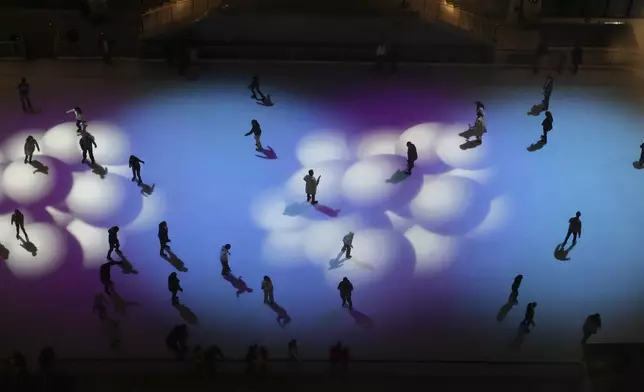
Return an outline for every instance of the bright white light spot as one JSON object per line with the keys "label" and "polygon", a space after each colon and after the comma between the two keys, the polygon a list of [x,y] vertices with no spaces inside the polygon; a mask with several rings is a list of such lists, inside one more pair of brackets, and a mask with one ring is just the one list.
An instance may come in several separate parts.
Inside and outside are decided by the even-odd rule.
{"label": "bright white light spot", "polygon": [[269,190],[258,195],[250,207],[251,216],[255,221],[257,225],[266,230],[295,230],[304,227],[308,221],[299,215],[305,214],[307,208],[312,208],[312,206],[296,201],[285,199],[282,192],[274,190]]}
{"label": "bright white light spot", "polygon": [[157,190],[151,195],[142,198],[142,208],[136,219],[126,226],[123,230],[136,231],[134,232],[143,231],[152,228],[157,227],[165,210],[166,206],[164,195],[161,191]]}
{"label": "bright white light spot", "polygon": [[[388,276],[394,269],[398,260],[400,241],[405,239],[401,235],[389,230],[369,229],[356,231],[353,243],[352,259],[347,260],[341,259],[339,265],[334,263],[328,258],[325,266],[327,282],[335,288],[343,277],[347,277],[356,286],[374,283]],[[334,258],[340,250],[342,243],[341,237],[336,246]]]}
{"label": "bright white light spot", "polygon": [[45,154],[51,156],[69,164],[74,163],[80,163],[81,158],[81,153],[79,145],[79,138],[77,135],[75,123],[70,122],[57,125],[47,131],[44,135],[41,142],[39,141],[41,148]]}
{"label": "bright white light spot", "polygon": [[400,134],[399,132],[375,132],[364,137],[357,148],[358,154],[357,153],[359,159],[363,159],[377,155],[392,155],[396,154],[396,149],[399,142]]}
{"label": "bright white light spot", "polygon": [[402,217],[391,211],[385,211],[385,214],[390,221],[395,231],[404,232],[414,225],[413,221]]}
{"label": "bright white light spot", "polygon": [[450,175],[468,178],[477,182],[481,184],[487,184],[496,174],[496,170],[492,169],[471,170],[461,169],[454,169],[446,173]]}
{"label": "bright white light spot", "polygon": [[455,238],[436,234],[416,225],[403,234],[412,245],[414,249],[416,257],[416,263],[414,271],[415,274],[425,274],[437,272],[448,266],[454,259],[454,255],[457,248],[457,241]]}
{"label": "bright white light spot", "polygon": [[466,139],[457,134],[468,129],[467,124],[459,127],[454,127],[444,133],[438,141],[437,150],[439,158],[449,165],[454,168],[471,169],[481,167],[485,162],[487,155],[487,145],[485,141],[485,136],[483,136],[484,143],[476,147],[463,150],[460,146],[466,142]]}
{"label": "bright white light spot", "polygon": [[10,164],[4,171],[2,177],[2,183],[6,196],[22,204],[32,204],[40,201],[49,196],[54,187],[56,174],[51,165],[46,159],[40,158],[39,161],[43,164],[49,167],[49,174],[39,173],[41,172],[33,173],[36,169],[32,166],[21,161]]}
{"label": "bright white light spot", "polygon": [[39,144],[41,151],[35,150],[34,157],[44,154],[48,155],[42,144],[42,141],[44,134],[42,130],[26,130],[16,134],[13,134],[3,143],[2,150],[5,156],[12,161],[23,161],[25,157],[24,150],[25,141],[28,136],[33,136]]}
{"label": "bright white light spot", "polygon": [[306,241],[303,245],[305,254],[310,261],[319,265],[328,266],[329,260],[334,259],[342,247],[342,238],[351,231],[356,232],[361,225],[361,223],[357,216],[346,216],[348,217],[325,221],[313,221],[305,232],[305,237]]}
{"label": "bright white light spot", "polygon": [[272,232],[265,241],[263,246],[262,253],[263,257],[269,264],[277,266],[287,266],[304,263],[307,261],[304,253],[304,249],[306,245],[306,238],[303,231],[294,231],[290,232]]}
{"label": "bright white light spot", "polygon": [[55,208],[50,206],[46,206],[45,209],[50,215],[56,224],[60,227],[65,227],[74,219],[72,215],[68,213],[59,210]]}
{"label": "bright white light spot", "polygon": [[407,155],[407,148],[406,143],[411,142],[415,145],[418,153],[418,164],[435,161],[437,157],[436,150],[436,144],[439,137],[442,133],[445,126],[438,123],[424,123],[412,127],[403,132],[399,137],[396,147],[397,154],[406,157]]}
{"label": "bright white light spot", "polygon": [[319,163],[314,167],[305,167],[296,172],[288,181],[286,185],[287,195],[291,199],[302,201],[306,201],[305,184],[303,179],[310,169],[314,170],[315,176],[322,176],[318,188],[318,198],[326,203],[332,203],[340,199],[342,195],[341,188],[342,180],[348,166],[347,162],[339,161],[328,161]]}
{"label": "bright white light spot", "polygon": [[460,219],[474,201],[472,184],[466,179],[448,175],[442,175],[440,176],[425,176],[424,183],[421,189],[410,205],[412,214],[417,221],[430,223],[440,225],[456,219]]}
{"label": "bright white light spot", "polygon": [[115,214],[122,207],[125,202],[125,191],[121,183],[117,179],[117,177],[107,176],[103,179],[91,172],[72,173],[74,181],[71,191],[66,200],[67,205],[75,216],[86,221],[95,221],[104,219]]}
{"label": "bright white light spot", "polygon": [[[92,269],[97,268],[101,265],[106,262],[106,256],[109,248],[108,243],[108,233],[107,229],[95,227],[80,220],[73,220],[67,228],[68,232],[74,236],[80,245],[83,253],[83,266],[88,269]],[[119,231],[119,240],[122,249],[125,243],[125,236]]]}
{"label": "bright white light spot", "polygon": [[391,199],[393,195],[397,193],[401,186],[387,182],[395,172],[406,170],[406,164],[404,159],[398,156],[376,156],[356,163],[348,169],[342,181],[342,188],[344,196],[350,201],[355,204],[367,207],[378,205],[386,201]]}
{"label": "bright white light spot", "polygon": [[57,228],[52,225],[43,223],[26,224],[26,231],[29,237],[29,243],[25,243],[15,238],[15,228],[10,225],[2,225],[2,231],[0,235],[2,239],[2,243],[9,251],[9,256],[6,261],[6,265],[13,274],[20,278],[39,278],[54,272],[62,265],[63,257],[67,250],[65,248],[66,242],[62,232]]}
{"label": "bright white light spot", "polygon": [[87,130],[94,136],[98,147],[93,151],[97,161],[103,165],[117,165],[128,161],[128,158],[131,153],[129,140],[125,133],[117,126],[111,123],[105,122],[95,122],[93,121],[89,123]]}
{"label": "bright white light spot", "polygon": [[313,169],[318,164],[325,161],[342,160],[348,160],[351,156],[349,148],[343,135],[328,133],[318,133],[305,137],[297,144],[296,154],[298,159],[302,165],[308,169]]}
{"label": "bright white light spot", "polygon": [[471,232],[466,236],[469,238],[481,238],[491,234],[501,228],[510,218],[512,214],[511,201],[509,196],[503,195],[492,200],[490,204],[490,209],[484,220]]}

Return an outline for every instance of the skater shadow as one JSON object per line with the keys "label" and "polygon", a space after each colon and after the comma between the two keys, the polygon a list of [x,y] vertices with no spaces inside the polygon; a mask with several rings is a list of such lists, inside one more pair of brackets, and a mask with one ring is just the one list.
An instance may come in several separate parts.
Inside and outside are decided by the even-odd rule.
{"label": "skater shadow", "polygon": [[333,218],[337,217],[340,211],[339,209],[337,210],[322,204],[315,204],[315,209],[323,214]]}
{"label": "skater shadow", "polygon": [[128,301],[121,297],[114,289],[110,296],[113,306],[114,312],[119,315],[125,317],[127,316],[129,308],[139,306],[141,306],[141,304],[137,302],[133,301]]}
{"label": "skater shadow", "polygon": [[163,255],[162,258],[167,261],[178,271],[181,272],[188,272],[188,268],[186,267],[184,262],[173,252],[170,249],[166,248],[167,255]]}
{"label": "skater shadow", "polygon": [[273,304],[269,306],[276,314],[277,316],[276,322],[283,328],[291,322],[292,320],[287,311],[276,303],[273,303]]}
{"label": "skater shadow", "polygon": [[634,161],[633,163],[633,167],[636,169],[640,170],[644,168],[644,165],[640,164],[639,161]]}
{"label": "skater shadow", "polygon": [[260,155],[256,154],[255,156],[263,159],[273,160],[277,159],[277,156],[272,147],[268,146],[262,150],[262,154],[264,155]]}
{"label": "skater shadow", "polygon": [[545,145],[544,141],[542,140],[540,140],[530,145],[527,149],[527,151],[532,152],[538,151],[538,150],[542,149]]}
{"label": "skater shadow", "polygon": [[340,252],[335,258],[330,260],[329,262],[329,266],[328,270],[332,270],[340,268],[345,264],[343,263],[349,259],[342,257],[343,253],[344,252]]}
{"label": "skater shadow", "polygon": [[153,192],[154,192],[156,184],[149,185],[144,183],[140,183],[139,186],[141,190],[141,194],[145,197],[151,196]]}
{"label": "skater shadow", "polygon": [[133,265],[124,255],[121,251],[116,251],[117,255],[120,257],[120,261],[117,262],[117,264],[121,270],[123,274],[138,274],[138,271],[134,269]]}
{"label": "skater shadow", "polygon": [[87,165],[91,168],[93,174],[94,173],[102,179],[106,179],[105,178],[108,173],[108,168],[100,165],[96,163],[91,163]]}
{"label": "skater shadow", "polygon": [[242,293],[252,293],[253,289],[249,288],[247,284],[243,280],[241,276],[239,277],[235,277],[232,274],[228,274],[222,277],[230,283],[237,290],[236,294],[238,298]]}
{"label": "skater shadow", "polygon": [[354,309],[349,311],[349,312],[351,316],[359,327],[365,329],[371,329],[375,327],[375,323],[373,319],[370,318],[370,317],[363,313]]}
{"label": "skater shadow", "polygon": [[37,254],[38,250],[35,244],[29,241],[28,239],[26,240],[21,237],[20,236],[21,246],[21,247],[31,254],[35,257]]}
{"label": "skater shadow", "polygon": [[518,304],[517,298],[518,296],[518,292],[512,292],[508,300],[499,310],[496,317],[498,323],[502,323],[509,313],[514,307],[514,306]]}
{"label": "skater shadow", "polygon": [[469,140],[459,146],[461,150],[467,150],[475,148],[481,145],[482,143],[481,141],[477,140],[473,140],[469,141]]}
{"label": "skater shadow", "polygon": [[263,98],[255,98],[257,102],[256,103],[261,106],[268,107],[274,106],[274,104],[271,98],[270,93]]}
{"label": "skater shadow", "polygon": [[390,178],[386,180],[386,183],[397,184],[408,178],[409,178],[410,175],[401,170],[397,170],[396,172],[392,174]]}
{"label": "skater shadow", "polygon": [[564,244],[558,244],[554,251],[554,256],[557,260],[562,261],[567,261],[571,259],[568,256],[569,252],[574,248],[576,244],[572,244],[571,246],[566,249],[564,249]]}
{"label": "skater shadow", "polygon": [[522,322],[518,327],[516,336],[515,337],[511,342],[510,344],[511,348],[515,350],[519,350],[522,346],[527,336],[530,332],[529,328],[526,324]]}
{"label": "skater shadow", "polygon": [[6,261],[9,259],[10,253],[9,249],[7,248],[2,244],[0,244],[0,258]]}
{"label": "skater shadow", "polygon": [[40,173],[47,175],[49,174],[49,167],[37,160],[32,160],[32,161],[28,163],[34,168],[33,174]]}
{"label": "skater shadow", "polygon": [[196,314],[188,307],[179,303],[176,304],[172,306],[179,312],[180,317],[188,324],[190,325],[194,325],[198,324],[198,318]]}
{"label": "skater shadow", "polygon": [[527,115],[532,116],[537,116],[539,115],[546,110],[544,105],[542,104],[536,104],[538,105],[533,105],[529,111],[528,110]]}
{"label": "skater shadow", "polygon": [[310,204],[306,202],[297,202],[291,204],[286,207],[283,213],[283,215],[289,216],[293,217],[302,215],[303,214],[310,208]]}

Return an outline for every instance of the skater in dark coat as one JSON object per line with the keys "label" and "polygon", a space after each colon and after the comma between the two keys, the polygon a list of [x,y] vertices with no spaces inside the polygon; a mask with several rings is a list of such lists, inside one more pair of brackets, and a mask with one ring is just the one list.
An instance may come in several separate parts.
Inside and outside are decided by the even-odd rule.
{"label": "skater in dark coat", "polygon": [[146,163],[134,155],[130,155],[129,160],[129,166],[132,170],[132,172],[133,176],[131,181],[136,181],[138,185],[142,185],[141,170],[141,164],[145,164]]}
{"label": "skater in dark coat", "polygon": [[158,230],[158,237],[160,245],[160,254],[162,257],[166,257],[164,251],[169,248],[168,243],[172,241],[169,238],[168,230],[168,226],[166,221],[163,221],[159,223]]}
{"label": "skater in dark coat", "polygon": [[353,285],[345,276],[339,284],[337,288],[339,290],[342,301],[342,307],[348,306],[350,311],[353,309],[352,298]]}
{"label": "skater in dark coat", "polygon": [[415,165],[415,161],[418,159],[418,155],[416,147],[413,143],[409,142],[406,143],[407,149],[407,168],[405,172],[406,174],[411,175],[413,169]]}
{"label": "skater in dark coat", "polygon": [[180,285],[180,280],[179,280],[176,272],[173,272],[169,275],[168,280],[168,288],[169,290],[172,294],[171,300],[173,305],[178,305],[179,303],[179,297],[177,296],[178,292],[183,292],[183,290],[181,286]]}

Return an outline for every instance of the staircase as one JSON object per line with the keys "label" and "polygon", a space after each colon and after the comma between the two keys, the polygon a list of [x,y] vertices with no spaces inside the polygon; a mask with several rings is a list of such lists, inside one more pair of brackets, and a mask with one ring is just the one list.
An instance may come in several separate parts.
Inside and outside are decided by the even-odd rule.
{"label": "staircase", "polygon": [[153,37],[168,31],[196,21],[207,15],[210,11],[227,6],[225,0],[166,0],[165,3],[146,12],[141,17],[141,31],[140,38],[144,39]]}

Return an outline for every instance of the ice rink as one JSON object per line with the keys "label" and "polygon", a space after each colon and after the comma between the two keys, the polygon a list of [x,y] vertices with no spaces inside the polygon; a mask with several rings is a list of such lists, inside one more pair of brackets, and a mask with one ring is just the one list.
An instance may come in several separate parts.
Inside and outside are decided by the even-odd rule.
{"label": "ice rink", "polygon": [[[32,357],[44,345],[53,345],[61,357],[170,357],[163,342],[173,325],[190,324],[191,344],[218,344],[229,357],[241,357],[250,343],[267,344],[274,357],[285,357],[286,341],[297,337],[303,358],[324,358],[329,345],[339,340],[351,347],[355,359],[392,359],[528,361],[575,361],[581,359],[581,327],[588,314],[601,313],[605,325],[592,342],[640,342],[644,336],[644,271],[639,234],[643,220],[644,172],[634,168],[643,141],[642,82],[630,74],[614,71],[583,70],[578,76],[557,74],[550,107],[555,123],[546,146],[534,152],[527,148],[540,137],[543,115],[526,115],[540,100],[545,73],[534,77],[528,70],[402,66],[396,75],[384,78],[365,65],[206,64],[198,82],[175,77],[161,63],[137,64],[54,63],[0,64],[2,116],[0,181],[2,217],[0,241],[10,254],[0,266],[0,352],[8,354],[17,348]],[[122,250],[132,268],[112,268],[116,291],[110,301],[110,316],[120,320],[121,348],[110,349],[105,327],[91,311],[95,295],[102,292],[98,271],[107,251],[107,227],[120,225]],[[82,165],[73,116],[64,113],[76,105],[82,107],[98,146],[94,154],[106,173]],[[475,121],[475,100],[485,103],[488,132],[481,146],[466,149],[459,134]],[[577,209],[582,212],[583,236],[568,254],[554,252]],[[232,273],[254,291],[241,293],[220,275],[219,249],[230,242]],[[305,204],[303,175],[311,168],[321,177],[316,208]],[[35,115],[21,112],[16,86],[22,75],[30,79]],[[254,72],[260,75],[263,93],[271,94],[275,107],[257,105],[246,88]],[[30,243],[18,241],[8,221],[15,207],[25,213]],[[345,275],[353,282],[355,311],[343,310],[336,286]],[[41,167],[23,164],[23,143],[28,134],[39,141]],[[161,220],[168,221],[173,258],[161,259],[156,231]],[[166,278],[182,263],[180,307],[171,304]],[[527,303],[537,302],[535,326],[528,336],[516,336]],[[499,322],[515,275],[524,274],[518,304]],[[131,182],[127,159],[131,153],[143,159],[144,190]],[[277,307],[264,306],[259,284],[265,274],[273,278]],[[411,177],[403,176],[407,140],[416,144],[420,158]],[[260,121],[265,154],[257,153],[251,136],[244,137],[253,118]],[[353,259],[337,259],[344,234],[355,231]]]}

